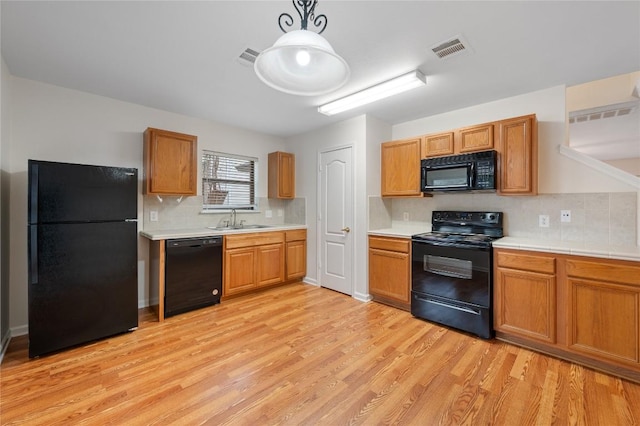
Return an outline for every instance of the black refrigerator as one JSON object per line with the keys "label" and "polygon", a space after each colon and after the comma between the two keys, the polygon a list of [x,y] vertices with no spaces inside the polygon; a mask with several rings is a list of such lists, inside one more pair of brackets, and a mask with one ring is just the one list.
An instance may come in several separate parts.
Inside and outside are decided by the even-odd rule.
{"label": "black refrigerator", "polygon": [[28,160],[28,278],[29,354],[31,358],[134,329],[138,326],[137,295],[137,169],[50,162]]}

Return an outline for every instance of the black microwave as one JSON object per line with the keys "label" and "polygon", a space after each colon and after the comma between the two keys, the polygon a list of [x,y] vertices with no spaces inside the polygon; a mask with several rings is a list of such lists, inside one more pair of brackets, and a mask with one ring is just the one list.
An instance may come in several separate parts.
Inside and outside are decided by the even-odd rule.
{"label": "black microwave", "polygon": [[443,191],[496,191],[497,153],[493,150],[485,151],[466,154],[431,158],[421,160],[421,191],[425,193]]}

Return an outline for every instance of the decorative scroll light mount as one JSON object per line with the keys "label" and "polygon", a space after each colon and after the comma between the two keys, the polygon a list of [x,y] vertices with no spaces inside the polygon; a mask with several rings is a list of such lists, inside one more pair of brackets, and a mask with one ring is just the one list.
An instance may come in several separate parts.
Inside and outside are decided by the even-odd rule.
{"label": "decorative scroll light mount", "polygon": [[[344,59],[337,55],[327,40],[320,35],[326,28],[328,19],[325,14],[315,15],[315,9],[319,0],[291,0],[301,21],[301,29],[287,32],[284,27],[291,28],[294,24],[294,18],[288,13],[283,13],[279,16],[278,25],[284,33],[272,46],[258,55],[254,64],[254,69],[258,77],[266,84],[271,87],[286,93],[305,96],[314,96],[329,93],[344,85],[349,78],[350,72],[348,65]],[[308,30],[309,23],[320,30],[316,33]]]}

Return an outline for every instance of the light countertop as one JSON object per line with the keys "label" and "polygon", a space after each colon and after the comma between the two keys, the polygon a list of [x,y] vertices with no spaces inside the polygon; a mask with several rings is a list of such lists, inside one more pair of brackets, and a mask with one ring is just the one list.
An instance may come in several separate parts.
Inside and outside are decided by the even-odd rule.
{"label": "light countertop", "polygon": [[182,238],[193,238],[234,234],[278,231],[300,229],[306,229],[307,225],[271,225],[264,228],[237,229],[217,230],[204,227],[200,228],[182,229],[172,229],[146,230],[140,231],[140,235],[151,240],[162,240]]}
{"label": "light countertop", "polygon": [[502,248],[526,250],[538,251],[605,258],[635,261],[640,261],[640,246],[630,247],[611,246],[604,244],[585,243],[550,240],[539,240],[507,236],[499,239],[493,242],[493,247],[498,248]]}
{"label": "light countertop", "polygon": [[[517,237],[512,237],[506,236],[493,242],[493,247],[498,248],[502,248],[526,250],[597,257],[623,260],[640,261],[640,247],[636,246],[632,247],[624,247],[590,243],[569,242],[554,240],[541,240]],[[409,238],[413,235],[432,231],[430,224],[414,224],[403,226],[394,226],[390,228],[372,230],[368,231],[368,235],[374,235],[404,238]]]}
{"label": "light countertop", "polygon": [[405,225],[395,226],[395,225],[391,228],[377,229],[368,231],[368,235],[375,235],[384,236],[405,238],[409,238],[413,235],[418,234],[429,232],[431,231],[431,224],[411,224],[409,225]]}

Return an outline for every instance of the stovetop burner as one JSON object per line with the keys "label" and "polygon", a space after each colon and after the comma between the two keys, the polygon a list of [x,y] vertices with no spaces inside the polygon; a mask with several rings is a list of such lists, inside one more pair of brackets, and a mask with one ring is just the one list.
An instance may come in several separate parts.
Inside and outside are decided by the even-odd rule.
{"label": "stovetop burner", "polygon": [[467,212],[445,211],[434,211],[432,215],[432,232],[414,235],[411,239],[418,241],[439,245],[464,246],[484,248],[491,247],[492,241],[503,236],[502,221],[502,212]]}

